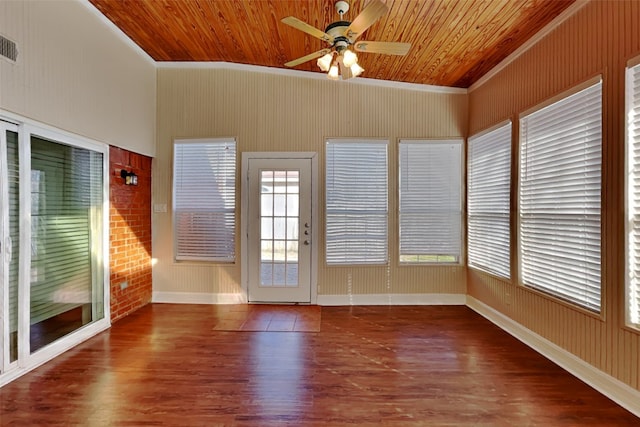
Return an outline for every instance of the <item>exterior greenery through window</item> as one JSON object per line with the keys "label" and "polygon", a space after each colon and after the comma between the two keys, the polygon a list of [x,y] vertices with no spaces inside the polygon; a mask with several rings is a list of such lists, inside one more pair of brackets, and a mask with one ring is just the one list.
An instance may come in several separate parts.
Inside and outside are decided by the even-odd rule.
{"label": "exterior greenery through window", "polygon": [[522,117],[520,121],[521,148],[520,156],[519,227],[521,277],[524,285],[537,289],[596,312],[600,312],[601,302],[601,188],[602,82],[588,82],[587,87]]}
{"label": "exterior greenery through window", "polygon": [[510,219],[511,141],[512,126],[510,122],[497,128],[470,138],[468,152],[468,247],[468,262],[469,266],[506,278],[510,278]]}
{"label": "exterior greenery through window", "polygon": [[236,144],[233,139],[202,139],[198,140],[176,140],[174,146],[173,200],[175,260],[192,260],[233,262],[235,258],[235,236]]}
{"label": "exterior greenery through window", "polygon": [[400,207],[400,263],[458,263],[460,258],[462,235],[461,229],[462,213],[462,140],[401,140],[399,146],[400,185],[399,189]]}

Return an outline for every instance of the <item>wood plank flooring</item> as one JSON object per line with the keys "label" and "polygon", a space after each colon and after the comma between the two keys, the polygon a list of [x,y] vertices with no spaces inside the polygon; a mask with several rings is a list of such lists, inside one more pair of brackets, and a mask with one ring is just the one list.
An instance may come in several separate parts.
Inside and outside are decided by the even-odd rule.
{"label": "wood plank flooring", "polygon": [[378,307],[322,307],[322,327],[319,333],[279,332],[234,332],[213,330],[223,316],[224,306],[154,304],[144,308],[116,323],[111,329],[0,389],[0,426],[368,426],[640,426],[639,419],[464,306]]}
{"label": "wood plank flooring", "polygon": [[320,332],[321,320],[321,307],[314,305],[283,305],[251,304],[249,305],[227,305],[219,307],[216,312],[220,315],[213,329],[219,331],[286,332]]}

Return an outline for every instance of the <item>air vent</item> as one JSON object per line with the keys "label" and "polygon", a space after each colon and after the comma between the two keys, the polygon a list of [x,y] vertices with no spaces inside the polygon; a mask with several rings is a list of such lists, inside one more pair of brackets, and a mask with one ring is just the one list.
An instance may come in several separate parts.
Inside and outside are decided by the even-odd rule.
{"label": "air vent", "polygon": [[17,46],[16,43],[0,35],[0,55],[14,62],[16,61],[18,54]]}

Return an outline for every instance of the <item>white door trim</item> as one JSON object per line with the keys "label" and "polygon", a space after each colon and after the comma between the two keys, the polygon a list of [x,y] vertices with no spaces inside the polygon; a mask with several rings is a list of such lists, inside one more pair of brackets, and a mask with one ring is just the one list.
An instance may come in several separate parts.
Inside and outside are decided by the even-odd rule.
{"label": "white door trim", "polygon": [[[254,159],[310,159],[312,167],[311,176],[311,236],[318,236],[318,170],[317,153],[313,152],[242,152],[241,185],[241,216],[240,220],[241,226],[241,283],[244,302],[248,302],[248,241],[249,225],[247,220],[249,201],[248,181],[249,177],[249,160]],[[314,237],[311,241],[311,281],[310,285],[311,289],[311,304],[317,304],[318,239]]]}

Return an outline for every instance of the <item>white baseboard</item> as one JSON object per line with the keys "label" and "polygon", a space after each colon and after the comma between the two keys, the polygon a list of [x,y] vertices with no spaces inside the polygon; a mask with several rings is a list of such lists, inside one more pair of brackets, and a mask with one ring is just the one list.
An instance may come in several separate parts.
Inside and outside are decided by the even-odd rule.
{"label": "white baseboard", "polygon": [[575,376],[640,418],[640,392],[600,370],[541,336],[535,333],[501,313],[471,296],[466,296],[466,305],[499,327]]}
{"label": "white baseboard", "polygon": [[362,305],[465,305],[466,301],[466,295],[462,294],[359,294],[355,295],[317,295],[317,304],[323,306],[339,306]]}
{"label": "white baseboard", "polygon": [[[589,364],[583,360],[523,326],[489,306],[470,296],[462,294],[362,294],[360,295],[317,295],[317,304],[323,306],[380,305],[466,305],[502,329],[617,403],[640,418],[640,392]],[[222,294],[165,292],[153,292],[152,303],[206,304],[246,304],[248,299],[242,294]]]}
{"label": "white baseboard", "polygon": [[247,300],[245,295],[238,293],[225,293],[221,294],[203,293],[171,292],[154,291],[152,294],[152,303],[167,303],[190,304],[246,304]]}
{"label": "white baseboard", "polygon": [[[359,305],[465,305],[467,297],[463,294],[361,294],[357,295],[317,295],[317,305],[326,306]],[[224,294],[169,292],[156,291],[152,295],[152,303],[205,304],[247,304],[247,299],[245,295],[232,293]]]}

